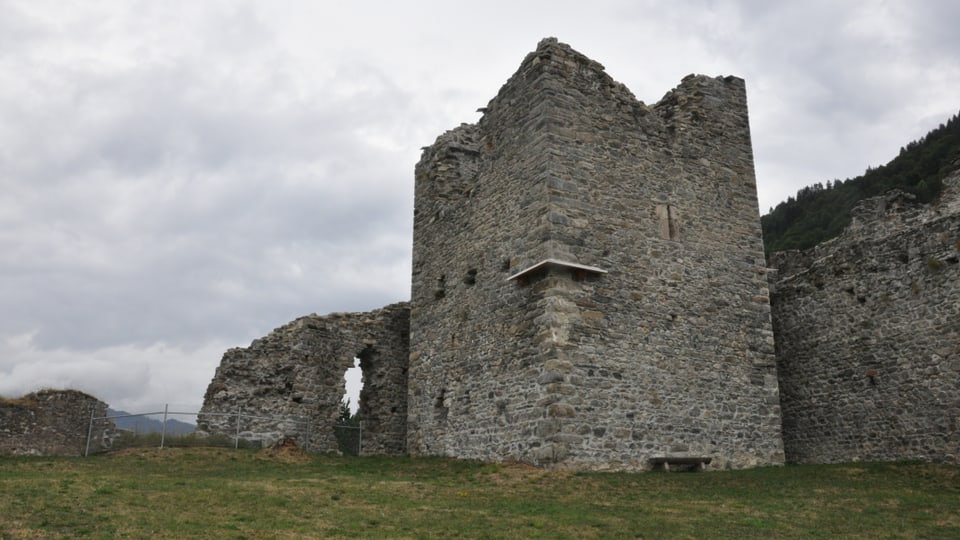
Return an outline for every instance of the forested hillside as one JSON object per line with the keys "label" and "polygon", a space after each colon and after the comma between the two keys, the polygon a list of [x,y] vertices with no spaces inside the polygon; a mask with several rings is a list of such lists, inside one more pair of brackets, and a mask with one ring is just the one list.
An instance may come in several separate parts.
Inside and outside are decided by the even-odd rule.
{"label": "forested hillside", "polygon": [[941,190],[942,180],[960,157],[960,115],[954,115],[946,124],[942,124],[920,139],[902,147],[898,156],[885,165],[875,168],[868,168],[864,174],[853,179],[828,181],[805,187],[761,218],[766,253],[792,249],[805,249],[838,235],[850,220],[850,211],[859,200],[881,194],[891,189],[896,188],[912,193],[922,202],[929,202],[936,198]]}

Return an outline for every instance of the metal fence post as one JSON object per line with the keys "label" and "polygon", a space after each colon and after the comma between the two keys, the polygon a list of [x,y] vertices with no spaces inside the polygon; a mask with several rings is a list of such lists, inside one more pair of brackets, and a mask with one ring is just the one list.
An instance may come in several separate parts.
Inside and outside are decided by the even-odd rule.
{"label": "metal fence post", "polygon": [[311,442],[312,437],[313,419],[308,417],[307,425],[306,442],[304,446],[304,450],[308,450]]}
{"label": "metal fence post", "polygon": [[235,436],[235,449],[238,449],[239,445],[240,424],[241,420],[241,410],[238,406],[237,413],[236,429]]}
{"label": "metal fence post", "polygon": [[90,421],[89,422],[85,448],[84,457],[88,457],[89,453],[91,439],[95,412],[95,407],[91,407]]}
{"label": "metal fence post", "polygon": [[161,435],[160,448],[163,449],[164,447],[166,427],[168,414],[168,409],[169,405],[165,404],[163,419],[161,430]]}

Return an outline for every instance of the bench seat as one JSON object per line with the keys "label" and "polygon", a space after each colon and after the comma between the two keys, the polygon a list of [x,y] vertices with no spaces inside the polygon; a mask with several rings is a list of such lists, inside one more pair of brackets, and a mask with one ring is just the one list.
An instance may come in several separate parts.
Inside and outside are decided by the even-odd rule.
{"label": "bench seat", "polygon": [[684,456],[661,456],[649,458],[649,462],[654,470],[670,471],[672,467],[681,470],[703,471],[705,466],[711,463],[712,457]]}

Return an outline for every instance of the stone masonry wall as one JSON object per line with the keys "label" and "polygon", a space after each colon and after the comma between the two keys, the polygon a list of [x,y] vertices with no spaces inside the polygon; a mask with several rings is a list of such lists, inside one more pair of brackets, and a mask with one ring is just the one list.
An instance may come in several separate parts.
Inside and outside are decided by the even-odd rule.
{"label": "stone masonry wall", "polygon": [[652,107],[640,102],[597,63],[554,39],[545,39],[527,57],[474,124],[464,124],[438,137],[416,164],[412,301],[371,312],[302,317],[244,348],[227,351],[207,391],[198,430],[233,435],[235,418],[210,413],[243,413],[308,419],[313,429],[309,442],[298,423],[258,420],[244,425],[241,437],[269,442],[290,435],[312,450],[336,451],[334,432],[346,371],[359,356],[366,384],[361,398],[365,453],[441,455],[497,461],[518,460],[561,469],[646,470],[652,457],[711,457],[714,469],[794,463],[913,459],[957,462],[960,448],[960,172],[945,181],[945,194],[934,208],[914,204],[909,195],[896,192],[860,203],[845,234],[808,251],[774,254],[770,275],[763,257],[744,81],[737,78],[690,75]]}
{"label": "stone masonry wall", "polygon": [[[105,418],[107,411],[107,404],[85,393],[73,390],[43,390],[15,399],[0,399],[0,454],[59,456],[84,456],[91,415]],[[91,434],[91,453],[108,450],[113,439],[115,428],[112,422],[101,422],[96,423]]]}
{"label": "stone masonry wall", "polygon": [[855,210],[852,225],[839,237],[804,252],[775,253],[770,264],[779,269],[772,298],[787,461],[794,463],[824,463],[864,460],[900,460],[915,459],[957,462],[960,450],[960,248],[960,172],[947,179],[940,204],[931,208],[913,203],[909,195],[896,192],[862,202]]}
{"label": "stone masonry wall", "polygon": [[[311,315],[299,318],[255,341],[247,348],[235,348],[226,352],[207,390],[198,420],[198,432],[234,436],[237,417],[213,415],[209,413],[233,414],[240,410],[244,413],[264,417],[282,417],[290,420],[280,422],[265,418],[242,423],[241,438],[270,444],[284,437],[291,437],[310,450],[325,452],[338,451],[334,429],[344,391],[344,373],[354,366],[354,359],[359,357],[364,381],[359,410],[363,423],[363,453],[394,455],[404,454],[406,441],[407,363],[409,352],[409,307],[405,302],[366,313],[341,313],[324,316]],[[298,423],[298,418],[310,424]]]}
{"label": "stone masonry wall", "polygon": [[[650,457],[670,455],[709,456],[719,468],[783,463],[778,390],[744,86],[741,79],[690,76],[654,106],[646,106],[604,72],[602,66],[550,38],[541,42],[485,109],[477,125],[464,125],[439,137],[424,153],[416,171],[408,439],[409,452],[494,460],[518,460],[570,469],[648,469]],[[557,264],[507,280],[546,258],[605,270],[582,272]]]}

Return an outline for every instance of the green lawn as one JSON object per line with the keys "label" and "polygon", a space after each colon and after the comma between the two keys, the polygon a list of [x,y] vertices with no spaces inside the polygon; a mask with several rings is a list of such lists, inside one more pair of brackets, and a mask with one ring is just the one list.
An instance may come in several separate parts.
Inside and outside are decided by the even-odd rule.
{"label": "green lawn", "polygon": [[0,538],[334,538],[338,537],[455,538],[960,538],[960,467],[928,464],[858,464],[769,468],[740,471],[697,473],[557,473],[520,465],[489,464],[432,458],[352,458],[205,448],[141,449],[87,458],[0,458]]}

